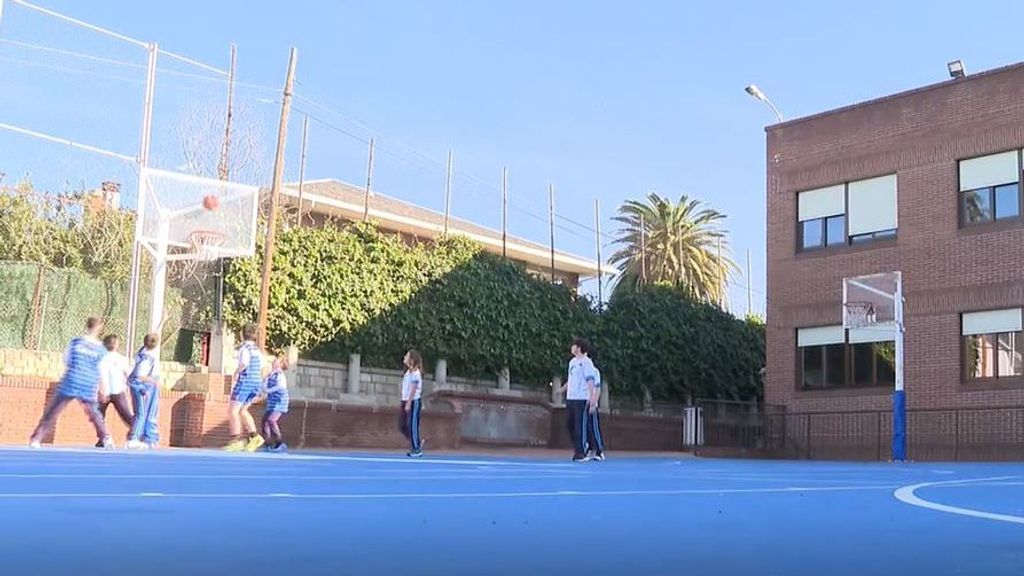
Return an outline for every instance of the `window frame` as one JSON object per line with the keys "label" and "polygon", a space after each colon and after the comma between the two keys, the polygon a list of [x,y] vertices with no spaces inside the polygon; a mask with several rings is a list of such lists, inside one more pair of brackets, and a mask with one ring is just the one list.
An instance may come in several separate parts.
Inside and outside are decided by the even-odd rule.
{"label": "window frame", "polygon": [[[846,232],[847,228],[846,213],[799,221],[798,222],[798,250],[802,252],[807,252],[847,245],[849,237]],[[821,240],[817,245],[806,246],[804,242],[804,226],[808,223],[819,223],[821,230]],[[839,241],[830,244],[830,238],[828,225],[830,221],[841,217],[843,224],[843,233]]]}
{"label": "window frame", "polygon": [[[1018,170],[1016,182],[1007,182],[991,186],[966,190],[961,190],[960,175],[960,166],[963,162],[994,155],[1014,151],[1013,149],[965,158],[957,160],[957,175],[956,196],[958,225],[959,229],[969,229],[994,225],[1009,222],[1021,222],[1024,217],[1024,149],[1016,149],[1018,160]],[[965,194],[976,193],[981,191],[986,191],[991,209],[991,218],[974,222],[966,221],[963,198]],[[995,189],[1015,184],[1017,188],[1017,215],[1001,218],[997,217],[998,210]]]}
{"label": "window frame", "polygon": [[[961,335],[961,363],[962,381],[968,384],[975,384],[998,383],[1024,380],[1024,374],[999,375],[999,338],[1004,335],[1015,334],[1019,347],[1024,341],[1024,329],[1023,331]],[[992,337],[994,342],[993,376],[975,377],[974,368],[968,361],[970,354],[970,340],[977,337]]]}
{"label": "window frame", "polygon": [[[898,175],[897,171],[880,174],[843,182],[844,213],[806,220],[799,220],[799,199],[801,192],[797,192],[795,196],[797,207],[796,253],[811,253],[828,249],[837,249],[841,247],[863,246],[882,241],[898,239],[898,227],[890,229],[855,235],[851,236],[849,232],[849,191],[850,183],[891,175]],[[811,246],[804,246],[804,226],[805,222],[819,222],[822,229],[822,243]],[[843,217],[843,236],[841,241],[834,244],[829,244],[828,231],[828,220],[839,217]],[[897,184],[897,206],[899,191]]]}
{"label": "window frame", "polygon": [[[797,354],[796,387],[798,392],[816,392],[841,390],[852,391],[871,389],[891,389],[896,382],[879,382],[879,345],[886,343],[893,343],[894,340],[854,343],[849,343],[849,330],[844,330],[844,342],[831,344],[820,344],[806,347],[796,346]],[[872,352],[871,359],[871,382],[864,384],[856,384],[854,360],[854,346],[870,344]],[[830,346],[843,346],[843,382],[837,386],[828,386],[827,377],[829,368],[826,348]],[[820,385],[806,386],[804,355],[805,351],[813,349],[820,356],[822,377]]]}

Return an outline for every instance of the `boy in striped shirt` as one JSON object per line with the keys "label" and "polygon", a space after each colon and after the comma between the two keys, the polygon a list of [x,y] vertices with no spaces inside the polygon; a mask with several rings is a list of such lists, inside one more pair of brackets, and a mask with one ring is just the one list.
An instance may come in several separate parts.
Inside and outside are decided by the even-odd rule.
{"label": "boy in striped shirt", "polygon": [[159,335],[155,333],[145,335],[143,346],[136,355],[134,367],[128,380],[135,410],[135,417],[126,448],[131,449],[145,449],[157,447],[159,440],[158,420],[159,398],[159,364],[158,351]]}
{"label": "boy in striped shirt", "polygon": [[43,438],[51,433],[60,414],[71,401],[78,401],[96,430],[99,445],[111,450],[114,446],[98,408],[97,401],[100,378],[99,365],[108,352],[97,338],[104,326],[103,320],[97,317],[87,318],[84,334],[72,340],[65,354],[65,372],[60,381],[54,397],[46,408],[37,426],[30,439],[30,448],[40,448]]}
{"label": "boy in striped shirt", "polygon": [[[238,350],[238,362],[234,375],[228,415],[230,433],[233,439],[224,449],[228,451],[256,451],[266,442],[257,432],[255,423],[247,408],[259,397],[262,381],[262,365],[261,352],[256,342],[258,326],[250,323],[244,326],[242,332],[243,342]],[[246,433],[242,433],[243,421]]]}
{"label": "boy in striped shirt", "polygon": [[287,450],[287,446],[283,442],[283,437],[279,425],[280,418],[289,411],[289,396],[285,371],[288,367],[288,359],[284,356],[279,356],[273,361],[272,370],[264,382],[263,390],[266,394],[266,404],[263,422],[263,432],[267,451],[282,452]]}

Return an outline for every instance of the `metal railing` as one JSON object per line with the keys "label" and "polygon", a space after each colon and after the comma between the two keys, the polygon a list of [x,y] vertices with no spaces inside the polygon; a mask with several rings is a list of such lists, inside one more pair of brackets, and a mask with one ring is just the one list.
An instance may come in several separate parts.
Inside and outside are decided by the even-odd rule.
{"label": "metal railing", "polygon": [[[769,456],[830,460],[888,460],[890,456],[892,432],[892,412],[875,410],[847,411],[786,412],[783,407],[711,401],[700,402],[704,430],[703,447],[708,448],[740,449]],[[993,406],[964,408],[907,410],[907,452],[910,460],[933,461],[969,461],[1024,460],[1024,406]]]}

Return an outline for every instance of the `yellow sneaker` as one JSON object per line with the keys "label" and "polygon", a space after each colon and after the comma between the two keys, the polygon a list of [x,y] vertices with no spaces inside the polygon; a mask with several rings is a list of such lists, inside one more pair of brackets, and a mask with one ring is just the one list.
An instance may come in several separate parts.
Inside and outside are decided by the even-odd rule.
{"label": "yellow sneaker", "polygon": [[257,435],[249,440],[245,447],[245,451],[250,452],[255,452],[266,443],[262,436]]}
{"label": "yellow sneaker", "polygon": [[232,441],[223,448],[224,451],[232,452],[236,452],[243,451],[246,446],[246,441],[241,439],[237,439]]}

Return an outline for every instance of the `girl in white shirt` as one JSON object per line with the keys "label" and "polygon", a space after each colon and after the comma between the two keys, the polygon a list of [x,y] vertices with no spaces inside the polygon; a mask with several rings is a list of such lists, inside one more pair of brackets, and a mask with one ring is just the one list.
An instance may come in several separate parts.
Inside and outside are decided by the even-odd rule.
{"label": "girl in white shirt", "polygon": [[[127,380],[131,370],[130,360],[119,352],[119,337],[112,334],[106,336],[103,340],[103,344],[108,352],[100,363],[100,371],[101,383],[99,391],[98,406],[100,414],[105,418],[108,407],[113,404],[117,414],[130,432],[134,421],[134,416],[127,391]],[[102,447],[101,443],[97,443],[97,447]]]}

